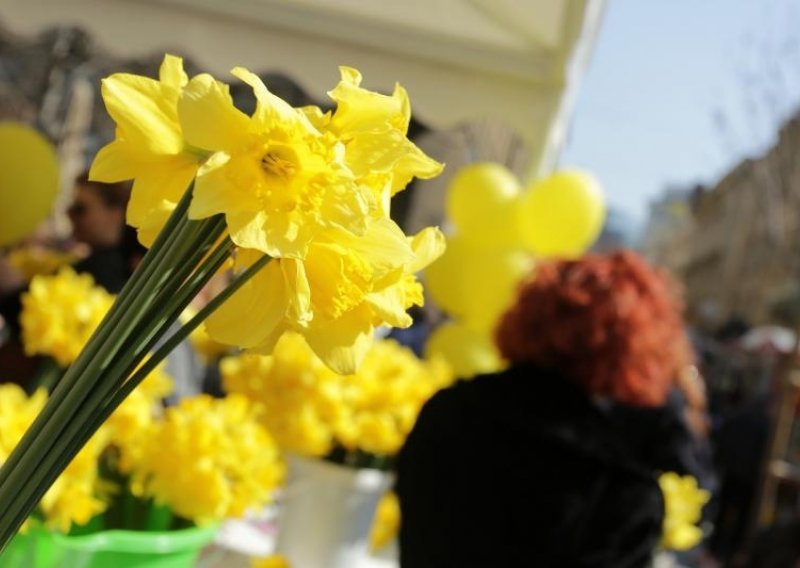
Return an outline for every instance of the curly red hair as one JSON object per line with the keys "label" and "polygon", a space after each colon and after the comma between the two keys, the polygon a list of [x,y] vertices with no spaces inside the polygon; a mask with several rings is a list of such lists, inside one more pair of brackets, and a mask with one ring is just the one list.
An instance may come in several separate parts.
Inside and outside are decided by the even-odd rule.
{"label": "curly red hair", "polygon": [[684,336],[680,304],[669,279],[663,274],[650,267],[635,253],[623,251],[607,255],[589,255],[578,260],[547,261],[539,264],[531,275],[520,284],[516,303],[501,317],[495,336],[498,347],[504,357],[513,362],[528,362],[559,369],[594,395],[606,396],[623,403],[645,406],[663,405],[681,361],[678,347]]}

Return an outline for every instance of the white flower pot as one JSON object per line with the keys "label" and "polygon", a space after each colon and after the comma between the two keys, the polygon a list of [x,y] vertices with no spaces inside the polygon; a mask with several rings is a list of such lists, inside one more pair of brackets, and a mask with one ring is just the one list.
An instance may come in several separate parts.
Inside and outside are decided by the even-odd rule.
{"label": "white flower pot", "polygon": [[280,502],[276,551],[288,559],[292,568],[358,568],[367,562],[370,529],[378,502],[391,483],[391,476],[383,471],[368,469],[355,469],[316,459],[292,456],[288,458],[289,470],[289,479]]}

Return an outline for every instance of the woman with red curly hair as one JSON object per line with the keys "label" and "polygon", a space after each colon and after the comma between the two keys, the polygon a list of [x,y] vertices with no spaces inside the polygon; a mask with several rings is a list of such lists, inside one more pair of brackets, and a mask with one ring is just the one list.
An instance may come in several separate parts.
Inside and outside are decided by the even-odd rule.
{"label": "woman with red curly hair", "polygon": [[680,305],[669,281],[630,251],[543,263],[520,285],[516,302],[502,317],[496,330],[496,345],[510,364],[509,370],[461,382],[436,394],[425,406],[399,457],[397,485],[402,517],[400,540],[401,565],[405,568],[452,567],[647,567],[661,534],[663,504],[653,465],[633,449],[609,411],[615,404],[657,407],[665,403],[679,365],[683,362],[684,335]]}

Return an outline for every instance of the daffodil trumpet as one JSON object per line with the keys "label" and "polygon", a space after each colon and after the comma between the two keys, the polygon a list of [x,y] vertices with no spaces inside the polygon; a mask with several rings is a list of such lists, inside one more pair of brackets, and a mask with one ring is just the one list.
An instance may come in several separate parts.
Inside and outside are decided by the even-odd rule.
{"label": "daffodil trumpet", "polygon": [[0,542],[4,546],[11,539],[53,482],[102,423],[125,398],[168,354],[184,338],[271,259],[264,255],[234,279],[230,285],[147,357],[192,299],[229,258],[235,246],[225,234],[226,227],[221,215],[198,221],[188,220],[187,213],[192,193],[191,186],[175,209],[155,242],[84,349],[59,382],[44,408],[0,470],[0,500],[4,513],[0,519]]}

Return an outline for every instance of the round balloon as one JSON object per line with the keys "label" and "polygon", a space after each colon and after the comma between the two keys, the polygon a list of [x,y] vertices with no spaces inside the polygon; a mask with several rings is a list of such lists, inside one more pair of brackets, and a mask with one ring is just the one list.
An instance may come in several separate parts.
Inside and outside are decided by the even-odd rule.
{"label": "round balloon", "polygon": [[518,211],[518,226],[523,245],[537,256],[544,257],[573,257],[578,256],[591,246],[599,235],[605,221],[605,204],[602,189],[595,179],[584,172],[572,170],[565,170],[554,174],[535,183],[521,195]]}
{"label": "round balloon", "polygon": [[446,201],[446,211],[449,218],[461,236],[477,245],[484,246],[511,246],[517,244],[519,238],[514,220],[516,201],[520,191],[519,183],[515,175],[501,164],[486,162],[473,164],[465,167],[458,172],[449,184]]}
{"label": "round balloon", "polygon": [[44,137],[32,128],[18,123],[1,123],[0,128],[0,246],[11,244],[33,232],[37,226],[49,216],[58,193],[59,181],[58,164],[54,148]]}
{"label": "round balloon", "polygon": [[460,235],[448,238],[445,253],[426,269],[424,275],[425,288],[440,309],[463,320],[478,329],[491,329],[498,318],[514,299],[517,283],[532,268],[532,257],[522,249],[487,249],[476,246]]}
{"label": "round balloon", "polygon": [[450,321],[435,329],[429,338],[425,348],[425,355],[429,357],[440,356],[444,358],[452,368],[455,375],[461,378],[468,378],[477,374],[493,372],[504,368],[505,364],[494,345],[489,334],[471,329],[459,323]]}

